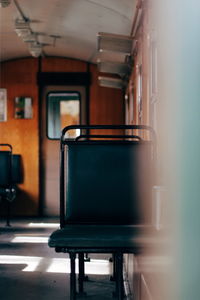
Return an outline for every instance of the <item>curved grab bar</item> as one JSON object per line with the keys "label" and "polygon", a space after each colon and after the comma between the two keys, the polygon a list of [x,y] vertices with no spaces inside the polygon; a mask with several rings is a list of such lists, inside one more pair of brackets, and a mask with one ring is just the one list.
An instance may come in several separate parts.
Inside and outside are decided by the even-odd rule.
{"label": "curved grab bar", "polygon": [[0,147],[9,147],[10,148],[10,152],[12,152],[12,148],[13,149],[11,145],[9,144],[5,144],[7,143],[3,144],[0,144]]}
{"label": "curved grab bar", "polygon": [[128,138],[137,139],[141,141],[142,139],[142,138],[136,135],[93,135],[87,134],[89,135],[81,135],[75,138],[75,141],[78,141],[83,138]]}
{"label": "curved grab bar", "polygon": [[[154,129],[152,127],[145,125],[71,125],[64,128],[63,129],[61,135],[61,141],[71,140],[73,139],[65,139],[65,135],[67,131],[75,129],[84,129],[86,130],[95,129],[99,130],[104,129],[115,129],[113,130],[122,129],[142,130],[146,130],[150,132],[154,141],[156,140],[156,137]],[[115,137],[115,135],[112,136]]]}

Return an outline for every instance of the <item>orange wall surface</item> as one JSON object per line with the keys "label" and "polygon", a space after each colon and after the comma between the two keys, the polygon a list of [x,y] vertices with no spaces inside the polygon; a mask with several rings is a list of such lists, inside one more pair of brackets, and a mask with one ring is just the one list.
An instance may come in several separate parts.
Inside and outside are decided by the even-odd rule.
{"label": "orange wall surface", "polygon": [[[0,143],[10,143],[13,147],[13,153],[22,155],[22,159],[24,171],[24,182],[20,186],[20,190],[19,199],[11,204],[16,215],[26,212],[27,214],[34,215],[37,213],[39,185],[39,176],[38,178],[39,170],[38,160],[39,146],[38,139],[39,135],[38,128],[38,90],[36,82],[37,63],[32,57],[27,59],[17,60],[3,63],[1,67],[1,88],[7,88],[7,122],[0,122]],[[15,119],[14,115],[15,105],[15,97],[21,97],[19,96],[27,97],[31,97],[33,102],[33,119]]]}

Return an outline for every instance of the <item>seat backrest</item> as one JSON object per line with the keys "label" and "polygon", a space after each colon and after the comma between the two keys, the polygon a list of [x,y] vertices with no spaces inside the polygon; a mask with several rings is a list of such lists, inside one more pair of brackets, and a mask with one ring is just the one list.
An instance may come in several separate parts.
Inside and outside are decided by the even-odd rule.
{"label": "seat backrest", "polygon": [[22,162],[21,155],[17,154],[13,154],[12,157],[12,183],[14,184],[18,184],[23,182],[23,175]]}
{"label": "seat backrest", "polygon": [[0,151],[0,187],[6,187],[10,184],[11,184],[11,151]]}
{"label": "seat backrest", "polygon": [[[149,181],[151,153],[152,143],[136,141],[132,142],[120,141],[90,141],[86,142],[79,142],[68,144],[68,159],[66,163],[66,168],[68,174],[66,180],[66,215],[65,222],[78,223],[93,223],[116,224],[130,224],[142,222],[141,217],[142,200],[144,203],[145,194],[151,194],[151,186]],[[151,199],[149,197],[146,204],[150,206]]]}
{"label": "seat backrest", "polygon": [[12,146],[9,144],[0,144],[0,187],[4,188],[9,186],[13,184],[18,184],[23,182],[23,172],[21,155],[12,153]]}
{"label": "seat backrest", "polygon": [[[151,216],[152,200],[153,160],[154,156],[152,150],[154,147],[154,132],[150,127],[142,125],[120,125],[116,126],[112,125],[74,125],[63,128],[61,139],[60,190],[60,223],[62,228],[67,223],[79,224],[84,223],[91,224],[128,224],[149,223]],[[150,131],[152,138],[145,141],[134,135],[129,135],[128,139],[121,136],[109,135],[108,141],[104,135],[97,135],[95,141],[94,135],[82,133],[79,137],[74,140],[64,138],[66,133],[70,129],[94,130],[92,129],[137,129],[135,130],[146,129]],[[144,209],[150,213],[143,214]]]}

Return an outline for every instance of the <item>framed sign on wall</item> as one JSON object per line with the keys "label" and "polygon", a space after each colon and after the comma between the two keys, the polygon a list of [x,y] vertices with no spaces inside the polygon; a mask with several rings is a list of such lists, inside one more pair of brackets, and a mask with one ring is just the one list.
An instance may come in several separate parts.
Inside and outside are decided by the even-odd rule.
{"label": "framed sign on wall", "polygon": [[15,100],[15,118],[18,119],[32,119],[33,115],[32,104],[32,98],[28,97],[16,97]]}

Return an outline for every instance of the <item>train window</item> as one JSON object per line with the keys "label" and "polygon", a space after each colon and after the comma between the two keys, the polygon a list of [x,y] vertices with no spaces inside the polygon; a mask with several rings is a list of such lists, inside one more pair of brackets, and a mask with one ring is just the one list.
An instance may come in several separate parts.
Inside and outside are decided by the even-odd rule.
{"label": "train window", "polygon": [[[50,139],[59,139],[60,137],[62,128],[69,125],[76,125],[80,123],[80,92],[74,92],[68,91],[70,92],[50,92],[47,97],[47,137]],[[80,134],[77,130],[73,130],[70,134],[69,138],[73,138]]]}

